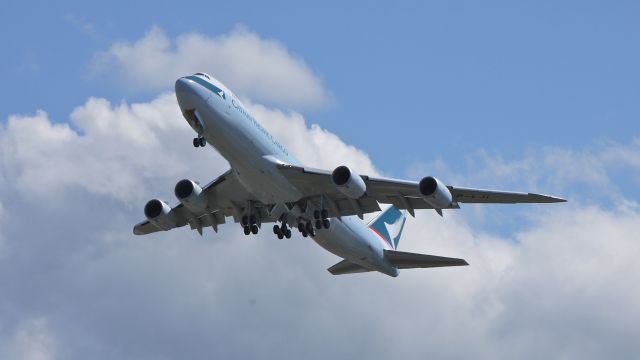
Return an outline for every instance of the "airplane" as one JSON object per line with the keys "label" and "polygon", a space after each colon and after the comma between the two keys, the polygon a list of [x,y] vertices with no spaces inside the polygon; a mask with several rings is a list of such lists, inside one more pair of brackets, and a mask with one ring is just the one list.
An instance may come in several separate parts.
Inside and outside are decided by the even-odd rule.
{"label": "airplane", "polygon": [[[458,209],[461,203],[551,203],[567,201],[561,198],[539,194],[476,189],[446,185],[433,176],[425,176],[419,182],[361,175],[348,166],[341,165],[332,170],[317,169],[304,166],[252,116],[236,95],[218,80],[208,74],[201,72],[179,78],[174,85],[178,104],[185,119],[197,135],[193,140],[193,147],[205,147],[208,143],[230,163],[230,169],[206,185],[201,187],[198,182],[188,179],[178,181],[173,191],[180,203],[172,207],[166,202],[158,199],[149,200],[144,208],[145,220],[134,226],[133,234],[140,235],[169,230],[187,225],[202,234],[203,228],[210,227],[217,233],[219,227],[229,218],[242,226],[245,235],[257,234],[264,224],[273,223],[273,233],[280,239],[292,237],[292,229],[297,229],[302,236],[311,238],[322,247],[343,259],[328,269],[331,274],[337,275],[376,271],[394,277],[398,276],[401,269],[459,266],[469,265],[464,259],[404,252],[397,250],[407,213],[414,217],[417,210],[433,208],[441,217],[445,209]],[[363,215],[380,211],[378,216],[367,224],[363,222]],[[382,212],[380,204],[387,206]]]}

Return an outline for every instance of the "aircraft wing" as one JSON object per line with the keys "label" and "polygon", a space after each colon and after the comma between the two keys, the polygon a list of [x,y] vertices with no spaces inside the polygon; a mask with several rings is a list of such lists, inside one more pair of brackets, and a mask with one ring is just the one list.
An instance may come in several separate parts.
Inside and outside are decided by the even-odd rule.
{"label": "aircraft wing", "polygon": [[[217,232],[217,226],[225,223],[225,217],[229,216],[233,216],[236,222],[240,222],[239,215],[240,209],[244,208],[247,203],[256,201],[252,195],[248,193],[238,181],[234,173],[230,170],[219,177],[202,188],[207,197],[208,210],[196,213],[192,212],[181,203],[172,207],[170,212],[176,220],[176,225],[173,227],[181,227],[186,225],[190,225],[191,229],[197,229],[200,233],[203,227],[213,227]],[[133,234],[142,235],[156,232],[162,230],[146,219],[134,226]],[[269,219],[267,209],[257,202],[254,206],[261,216],[262,222],[267,222]]]}
{"label": "aircraft wing", "polygon": [[437,208],[426,202],[419,191],[419,182],[386,178],[369,177],[365,175],[361,177],[366,185],[366,194],[357,200],[351,199],[340,192],[333,182],[331,171],[295,166],[281,163],[278,167],[283,174],[310,199],[326,202],[331,216],[361,215],[367,213],[379,211],[378,203],[393,204],[396,208],[408,210],[413,216],[415,209],[452,209],[459,208],[459,203],[543,203],[564,202],[564,199],[540,194],[465,188],[452,186],[446,186],[451,193],[453,201],[447,206]]}

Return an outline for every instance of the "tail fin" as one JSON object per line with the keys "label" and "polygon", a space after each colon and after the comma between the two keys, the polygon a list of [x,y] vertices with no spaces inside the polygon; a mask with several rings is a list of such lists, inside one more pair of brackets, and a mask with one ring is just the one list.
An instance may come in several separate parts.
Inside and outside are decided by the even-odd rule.
{"label": "tail fin", "polygon": [[398,245],[406,219],[405,214],[393,206],[390,206],[382,212],[368,224],[370,228],[386,241],[386,242],[390,244],[393,249],[397,249]]}

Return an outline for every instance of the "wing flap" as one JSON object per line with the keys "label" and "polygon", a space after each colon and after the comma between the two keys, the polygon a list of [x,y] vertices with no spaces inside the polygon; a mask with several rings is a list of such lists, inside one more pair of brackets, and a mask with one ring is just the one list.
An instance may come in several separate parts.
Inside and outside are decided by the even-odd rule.
{"label": "wing flap", "polygon": [[465,266],[470,265],[463,259],[446,257],[422,254],[396,251],[390,250],[384,250],[384,255],[390,263],[392,263],[397,269],[423,268],[458,266]]}

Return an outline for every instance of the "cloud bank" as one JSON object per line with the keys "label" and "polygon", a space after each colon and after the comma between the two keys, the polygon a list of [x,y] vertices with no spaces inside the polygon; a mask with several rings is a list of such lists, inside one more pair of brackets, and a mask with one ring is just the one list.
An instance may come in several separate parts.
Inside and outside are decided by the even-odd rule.
{"label": "cloud bank", "polygon": [[197,33],[183,34],[171,40],[159,27],[153,27],[141,38],[133,42],[117,42],[107,50],[97,55],[93,65],[93,73],[115,75],[125,88],[141,91],[155,91],[167,89],[172,86],[177,78],[197,72],[209,72],[239,94],[261,102],[265,102],[291,108],[314,107],[326,105],[330,102],[330,96],[318,75],[311,70],[303,60],[293,54],[282,44],[275,40],[263,38],[241,26],[227,34],[211,37]]}
{"label": "cloud bank", "polygon": [[[640,267],[634,259],[640,251],[636,233],[640,210],[635,201],[607,208],[575,202],[565,206],[541,207],[527,213],[525,224],[514,235],[501,236],[469,226],[466,208],[446,214],[444,220],[427,211],[410,220],[400,246],[403,250],[464,257],[472,264],[467,268],[405,271],[395,280],[376,273],[332,278],[325,269],[339,260],[305,238],[279,241],[266,231],[255,237],[245,237],[238,226],[227,224],[220,233],[206,232],[203,238],[185,229],[144,237],[131,236],[131,226],[142,217],[143,201],[156,196],[169,198],[175,181],[187,176],[204,182],[227,169],[227,163],[213,152],[190,147],[191,131],[179,115],[173,95],[167,93],[147,103],[114,105],[103,99],[92,98],[72,112],[68,122],[53,122],[44,112],[10,117],[0,131],[0,201],[4,210],[0,219],[0,239],[4,239],[0,264],[0,358],[124,358],[128,359],[228,357],[383,358],[423,358],[425,354],[441,358],[525,358],[554,357],[573,358],[632,357],[637,351],[640,291],[630,285],[639,282]],[[318,125],[308,126],[301,114],[250,104],[251,111],[303,161],[325,169],[346,162],[364,173],[377,172],[367,155]],[[554,168],[552,162],[542,165],[551,172]],[[635,162],[628,161],[626,166],[636,170]]]}

